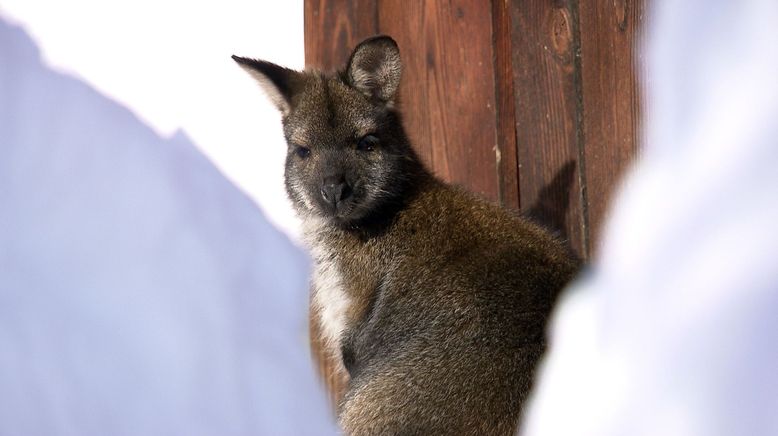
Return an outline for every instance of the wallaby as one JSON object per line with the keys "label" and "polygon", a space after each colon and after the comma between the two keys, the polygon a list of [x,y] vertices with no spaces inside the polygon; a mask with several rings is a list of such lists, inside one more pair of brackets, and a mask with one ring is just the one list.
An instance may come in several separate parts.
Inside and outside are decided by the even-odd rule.
{"label": "wallaby", "polygon": [[320,327],[333,354],[338,355],[350,377],[349,386],[339,410],[339,423],[347,435],[435,435],[439,434],[506,435],[515,433],[536,366],[544,348],[544,326],[555,297],[577,270],[577,262],[563,244],[529,221],[436,178],[427,170],[407,140],[396,104],[402,69],[398,46],[389,36],[377,36],[361,42],[354,50],[344,71],[333,74],[310,71],[298,72],[264,61],[233,56],[234,60],[257,79],[280,112],[288,149],[285,171],[286,190],[303,223],[303,232],[314,261],[312,300]]}

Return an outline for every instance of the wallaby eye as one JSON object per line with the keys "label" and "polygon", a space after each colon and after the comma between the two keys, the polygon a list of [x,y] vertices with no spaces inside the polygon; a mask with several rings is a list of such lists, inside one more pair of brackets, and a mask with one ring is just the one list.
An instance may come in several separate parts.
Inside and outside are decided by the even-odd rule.
{"label": "wallaby eye", "polygon": [[296,146],[295,151],[298,157],[303,158],[303,159],[309,157],[311,152],[309,148],[308,147],[300,146]]}
{"label": "wallaby eye", "polygon": [[360,139],[357,145],[356,149],[360,151],[373,151],[375,146],[379,141],[377,137],[373,135],[369,134]]}

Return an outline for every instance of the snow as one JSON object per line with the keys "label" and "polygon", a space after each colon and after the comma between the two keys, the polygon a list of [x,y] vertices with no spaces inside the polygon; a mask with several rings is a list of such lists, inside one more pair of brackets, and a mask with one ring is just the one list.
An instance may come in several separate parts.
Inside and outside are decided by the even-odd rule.
{"label": "snow", "polygon": [[652,5],[649,31],[646,148],[622,189],[590,273],[566,293],[553,319],[549,351],[530,403],[524,436],[563,435],[701,435],[778,435],[778,232],[774,231],[778,218],[778,50],[778,3],[772,0],[734,1],[691,0],[683,2],[664,0]]}
{"label": "snow", "polygon": [[165,434],[282,435],[335,434],[331,415],[308,356],[306,315],[309,260],[281,233],[273,228],[253,203],[215,168],[181,131],[166,139],[144,124],[133,113],[73,77],[52,71],[42,64],[38,50],[22,29],[0,20],[0,434],[49,435],[144,435]]}
{"label": "snow", "polygon": [[44,62],[53,68],[82,79],[95,89],[131,110],[142,121],[162,136],[169,136],[179,129],[186,131],[196,145],[228,178],[260,205],[271,222],[295,238],[300,226],[287,199],[283,183],[283,166],[287,148],[283,135],[278,111],[262,94],[257,83],[234,64],[231,54],[262,58],[299,70],[304,66],[303,0],[286,0],[282,2],[223,0],[216,2],[195,2],[183,0],[135,0],[128,2],[93,0],[1,0],[0,10],[6,18],[22,25],[39,47]]}

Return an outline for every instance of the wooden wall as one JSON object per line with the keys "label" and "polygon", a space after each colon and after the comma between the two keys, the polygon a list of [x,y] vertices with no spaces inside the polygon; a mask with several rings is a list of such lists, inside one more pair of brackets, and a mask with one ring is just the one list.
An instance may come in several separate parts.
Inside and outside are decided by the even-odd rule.
{"label": "wooden wall", "polygon": [[[359,0],[305,0],[305,55],[307,67],[329,70],[342,69],[352,48],[365,37],[387,33],[398,42],[404,67],[399,99],[411,140],[431,169],[442,178],[464,186],[508,207],[519,209],[560,233],[585,260],[593,253],[614,187],[638,149],[640,109],[636,67],[638,61],[635,48],[644,14],[644,0]],[[332,363],[325,358],[319,360],[324,378],[336,401],[345,384],[344,375],[335,373]],[[316,328],[311,331],[315,354],[319,353]]]}

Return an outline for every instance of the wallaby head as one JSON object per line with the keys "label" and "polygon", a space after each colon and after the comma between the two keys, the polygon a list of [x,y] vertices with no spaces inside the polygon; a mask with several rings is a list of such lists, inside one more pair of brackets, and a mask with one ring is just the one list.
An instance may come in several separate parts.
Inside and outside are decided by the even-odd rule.
{"label": "wallaby head", "polygon": [[405,135],[395,105],[402,69],[399,50],[394,40],[385,35],[364,40],[355,48],[344,71],[329,75],[313,71],[298,72],[264,61],[233,56],[234,60],[255,78],[281,113],[284,132],[288,145],[285,174],[287,192],[299,213],[305,216],[317,216],[343,227],[359,227],[386,216],[385,212],[407,197],[407,191],[414,185],[409,178],[424,172]]}

